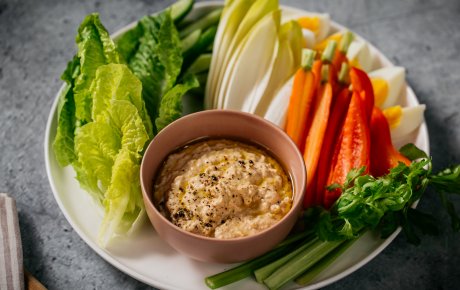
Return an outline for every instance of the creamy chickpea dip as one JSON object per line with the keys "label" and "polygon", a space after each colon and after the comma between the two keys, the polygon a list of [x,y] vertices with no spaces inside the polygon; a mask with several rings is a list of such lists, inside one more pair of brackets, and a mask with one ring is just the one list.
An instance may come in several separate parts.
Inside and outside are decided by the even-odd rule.
{"label": "creamy chickpea dip", "polygon": [[194,143],[169,155],[156,179],[154,187],[154,195],[156,204],[164,216],[171,220],[177,226],[187,231],[201,235],[223,239],[227,239],[248,236],[264,230],[275,224],[290,210],[292,203],[292,185],[290,179],[280,164],[264,150],[252,145],[227,139],[210,139]]}

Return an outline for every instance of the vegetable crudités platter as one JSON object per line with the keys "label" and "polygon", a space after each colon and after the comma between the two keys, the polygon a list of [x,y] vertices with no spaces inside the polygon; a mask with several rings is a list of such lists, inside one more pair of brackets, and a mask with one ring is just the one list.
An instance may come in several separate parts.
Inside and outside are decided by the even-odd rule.
{"label": "vegetable crudit\u00e9s platter", "polygon": [[[384,176],[394,168],[399,168],[424,159],[429,152],[428,133],[423,119],[424,105],[420,105],[413,91],[406,83],[403,68],[394,66],[380,51],[358,35],[331,20],[327,14],[306,11],[279,5],[277,1],[252,1],[200,2],[182,0],[172,6],[109,35],[96,13],[88,15],[77,30],[77,54],[70,62],[62,77],[65,83],[57,94],[47,125],[45,141],[46,168],[55,199],[71,226],[91,248],[112,265],[138,280],[161,289],[207,289],[213,285],[205,278],[239,265],[198,262],[179,254],[157,235],[146,218],[139,186],[139,169],[143,151],[155,134],[183,115],[206,109],[231,109],[254,113],[278,125],[296,142],[302,154],[317,158],[305,158],[308,173],[317,185],[323,176],[327,184],[307,190],[304,203],[306,219],[316,215],[307,209],[323,208],[322,215],[328,217],[327,208],[335,215],[340,209],[340,192],[347,197],[354,184],[378,182],[367,178],[368,174]],[[387,212],[405,210],[416,204],[416,194],[396,200],[403,200],[399,206],[386,206],[376,223],[371,225],[352,221],[349,231],[335,231],[323,223],[322,240],[353,240],[338,247],[336,256],[312,266],[315,274],[302,283],[294,282],[302,273],[281,285],[283,289],[315,289],[337,281],[363,266],[389,245],[401,230],[396,222],[390,223],[391,230],[382,238],[381,221]],[[266,289],[266,285],[249,276],[224,287],[227,289]],[[348,100],[335,129],[329,130],[328,120],[334,119],[334,104],[341,96]],[[432,168],[428,161],[418,168],[409,167],[436,185],[446,180],[433,178],[422,168]],[[332,159],[322,163],[326,142],[338,145],[329,152]],[[370,146],[375,138],[386,145],[376,156]],[[363,112],[358,119],[345,108],[357,108]],[[408,146],[402,154],[395,149],[412,142],[417,148]],[[325,186],[334,183],[343,187],[325,190]],[[346,136],[347,125],[357,136]],[[379,133],[371,133],[374,120]],[[346,174],[339,175],[339,168],[348,168]],[[310,97],[310,105],[305,105],[302,100]],[[356,142],[362,135],[368,142]],[[330,218],[345,219],[331,214]]]}

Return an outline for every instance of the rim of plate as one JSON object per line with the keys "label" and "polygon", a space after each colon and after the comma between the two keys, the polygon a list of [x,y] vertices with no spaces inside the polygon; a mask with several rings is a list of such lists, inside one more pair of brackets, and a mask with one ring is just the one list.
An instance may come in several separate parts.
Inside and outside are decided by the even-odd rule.
{"label": "rim of plate", "polygon": [[[87,245],[101,257],[110,264],[131,277],[144,283],[156,287],[165,288],[169,288],[173,285],[163,283],[151,277],[148,277],[137,272],[125,264],[118,261],[105,250],[98,246],[97,243],[87,236],[80,227],[74,221],[64,206],[56,187],[51,169],[50,158],[50,154],[52,154],[51,129],[53,122],[57,117],[57,108],[59,101],[59,97],[65,85],[64,83],[58,91],[54,99],[46,125],[44,145],[45,164],[48,180],[54,197],[62,213],[73,229]],[[309,290],[321,288],[338,281],[353,273],[369,262],[384,250],[396,237],[402,231],[400,226],[394,233],[384,240],[375,250],[371,252],[363,259],[346,270],[339,273],[331,277],[307,286],[296,288],[297,289]],[[371,43],[358,34],[353,32],[358,38],[366,42],[375,56],[379,58],[384,67],[395,65],[379,50]],[[195,3],[193,9],[219,6],[223,6],[224,3],[220,1],[207,1],[203,2]],[[111,34],[111,38],[115,38],[136,25],[137,21],[134,21]],[[426,142],[428,155],[430,150],[429,137],[427,126],[424,120],[419,129],[420,134],[428,136]],[[286,10],[295,13],[320,13],[308,11],[298,8],[281,5],[282,10]],[[331,19],[331,28],[339,30],[348,30],[345,26],[337,23]],[[406,88],[415,98],[416,104],[420,103],[410,85],[406,83]]]}

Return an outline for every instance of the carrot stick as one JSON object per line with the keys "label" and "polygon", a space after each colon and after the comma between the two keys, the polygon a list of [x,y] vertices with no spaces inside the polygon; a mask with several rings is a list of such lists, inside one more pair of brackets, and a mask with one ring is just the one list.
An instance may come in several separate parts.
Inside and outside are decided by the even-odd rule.
{"label": "carrot stick", "polygon": [[303,50],[303,56],[302,67],[296,73],[288,111],[286,130],[287,134],[291,137],[298,147],[299,149],[303,147],[305,140],[305,130],[308,116],[310,111],[315,89],[315,77],[311,70],[315,54],[312,50]]}
{"label": "carrot stick", "polygon": [[346,56],[348,49],[350,45],[353,40],[354,36],[350,31],[347,31],[341,39],[338,50],[336,50],[332,61],[332,65],[337,69],[335,70],[340,70],[343,63],[348,63],[348,60]]}
{"label": "carrot stick", "polygon": [[294,76],[294,80],[292,92],[290,97],[290,101],[288,109],[288,113],[286,122],[286,126],[285,130],[290,137],[294,140],[295,138],[294,134],[296,123],[295,116],[295,112],[297,108],[303,93],[303,90],[305,82],[306,72],[303,68],[299,68]]}
{"label": "carrot stick", "polygon": [[308,207],[312,205],[314,200],[314,181],[316,178],[316,173],[318,162],[320,155],[325,133],[327,128],[330,113],[330,109],[333,96],[332,87],[330,83],[326,83],[320,87],[318,109],[314,112],[310,131],[309,131],[305,146],[304,155],[308,178],[307,179],[306,195],[304,199],[304,206]]}
{"label": "carrot stick", "polygon": [[341,130],[348,108],[351,98],[351,93],[348,88],[344,88],[336,98],[332,106],[330,116],[325,134],[320,156],[318,163],[315,193],[315,198],[314,205],[321,205],[323,200],[323,195],[327,181],[329,171],[335,145],[338,141]]}

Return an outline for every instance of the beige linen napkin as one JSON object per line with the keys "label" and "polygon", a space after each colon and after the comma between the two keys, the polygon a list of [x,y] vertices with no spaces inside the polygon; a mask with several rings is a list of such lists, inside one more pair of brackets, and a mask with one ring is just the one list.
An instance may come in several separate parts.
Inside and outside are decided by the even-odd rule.
{"label": "beige linen napkin", "polygon": [[24,279],[23,264],[22,247],[16,205],[15,201],[6,194],[0,192],[0,290],[24,290]]}

